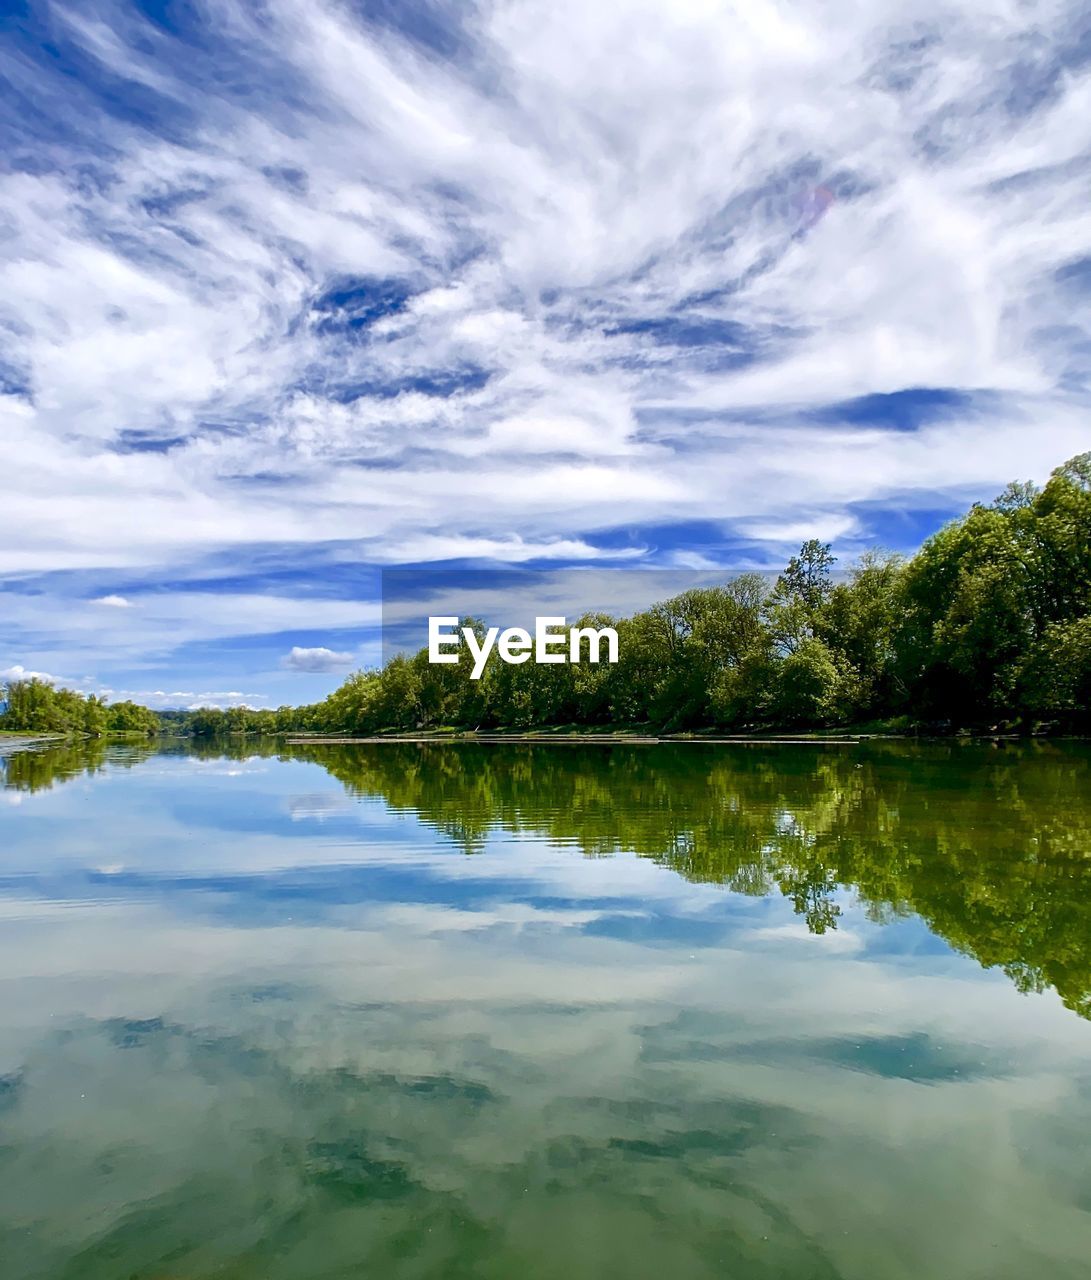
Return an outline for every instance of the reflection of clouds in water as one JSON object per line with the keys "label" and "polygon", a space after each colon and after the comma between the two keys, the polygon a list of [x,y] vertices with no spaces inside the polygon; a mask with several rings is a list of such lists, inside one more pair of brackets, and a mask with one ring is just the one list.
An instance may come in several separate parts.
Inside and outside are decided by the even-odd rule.
{"label": "reflection of clouds in water", "polygon": [[[440,935],[453,932],[477,931],[501,928],[519,929],[527,925],[574,928],[602,919],[604,912],[573,907],[568,909],[540,908],[526,902],[499,902],[485,910],[462,910],[438,904],[395,904],[386,909],[384,916],[387,926],[394,928],[410,925],[418,932]],[[637,917],[644,915],[635,909],[620,914]]]}
{"label": "reflection of clouds in water", "polygon": [[270,773],[268,761],[263,757],[257,755],[241,759],[222,757],[208,757],[185,756],[167,757],[158,755],[142,761],[133,768],[139,770],[140,778],[149,780],[155,778],[172,777],[176,779],[181,775],[199,774],[204,777],[252,775]]}
{"label": "reflection of clouds in water", "polygon": [[[39,794],[33,817],[12,813],[6,826],[19,836],[0,858],[0,1105],[6,1106],[0,1162],[0,1221],[19,1224],[16,1275],[116,1280],[119,1275],[258,1275],[276,1280],[404,1274],[408,1247],[421,1275],[499,1276],[533,1274],[529,1259],[548,1259],[550,1276],[722,1276],[726,1258],[745,1276],[854,1280],[918,1276],[1076,1277],[1089,1251],[1085,1172],[1061,1135],[1081,1132],[1091,1113],[1091,1029],[1050,994],[1026,1000],[1004,975],[940,945],[918,918],[880,929],[844,888],[829,897],[843,911],[839,930],[812,936],[789,898],[745,896],[630,854],[588,859],[565,823],[573,807],[592,817],[591,835],[610,837],[612,805],[650,813],[655,783],[590,789],[587,768],[572,802],[540,785],[551,755],[480,803],[481,770],[436,756],[430,826],[418,806],[334,790],[317,764],[280,764],[245,784],[219,776],[239,764],[135,770],[125,776]],[[663,832],[680,836],[695,808],[683,785],[723,797],[710,813],[772,812],[801,832],[801,785],[776,809],[678,770],[663,793]],[[840,778],[809,774],[813,803],[860,799]],[[493,819],[468,857],[450,815]],[[552,836],[510,831],[513,795]],[[705,825],[726,844],[739,830]],[[779,854],[757,888],[782,871]]]}
{"label": "reflection of clouds in water", "polygon": [[[233,1256],[241,1234],[275,1241],[288,1231],[302,1275],[325,1276],[346,1240],[375,1274],[398,1274],[392,1252],[403,1232],[434,1235],[436,1275],[469,1229],[508,1274],[520,1274],[525,1249],[557,1259],[554,1235],[593,1221],[614,1263],[632,1238],[691,1275],[718,1275],[710,1255],[723,1232],[746,1275],[875,1275],[866,1266],[897,1232],[906,1275],[975,1275],[1000,1240],[1033,1272],[1065,1275],[1088,1238],[1072,1199],[1043,1180],[1055,1147],[1013,1117],[1077,1120],[1086,1113],[1087,1052],[1058,1008],[1023,1002],[1029,1021],[1010,1017],[1018,997],[1004,985],[915,979],[837,956],[819,962],[774,952],[660,950],[553,929],[535,947],[509,946],[504,930],[464,935],[458,911],[437,937],[437,908],[384,907],[359,930],[178,930],[143,910],[127,921],[53,922],[91,967],[83,981],[101,993],[89,1016],[52,998],[74,979],[50,937],[23,937],[23,977],[51,972],[11,1069],[0,1216],[38,1223],[48,1205],[49,1232],[31,1225],[24,1246],[41,1258],[82,1248],[80,1278],[109,1280],[147,1265],[149,1247],[193,1257],[196,1275]],[[966,1270],[951,1270],[951,1241],[965,1241]],[[572,1275],[609,1274],[578,1255]],[[634,1256],[628,1274],[653,1274]],[[857,1226],[840,1231],[848,1203]],[[166,977],[147,972],[149,954]]]}
{"label": "reflection of clouds in water", "polygon": [[199,761],[201,768],[200,772],[205,776],[239,777],[265,773],[269,771],[266,765],[255,766],[247,762],[235,762],[227,763],[216,761]]}
{"label": "reflection of clouds in water", "polygon": [[[650,749],[583,747],[568,750],[445,746],[421,748],[390,743],[378,748],[301,748],[311,763],[283,762],[244,785],[202,773],[202,787],[170,787],[135,770],[144,802],[135,814],[126,809],[119,776],[94,778],[110,827],[111,859],[132,869],[111,878],[110,896],[170,900],[176,913],[259,925],[335,923],[352,929],[366,903],[401,901],[453,903],[465,911],[491,911],[498,901],[529,902],[540,908],[575,899],[601,914],[582,929],[657,945],[684,938],[691,947],[741,941],[740,931],[791,922],[778,897],[818,935],[851,923],[866,953],[918,954],[929,971],[950,960],[947,945],[1003,969],[1022,991],[1053,985],[1076,1012],[1085,1002],[1087,922],[1067,864],[1049,852],[1083,833],[1087,818],[1078,805],[1060,815],[1048,797],[1059,784],[1073,791],[1088,762],[1078,747],[1010,751],[942,746],[718,750],[693,744]],[[88,871],[83,812],[71,796],[50,801],[53,829],[14,847],[25,863],[5,866],[7,891],[93,902],[103,885]],[[941,808],[934,804],[936,767],[963,782]],[[315,785],[318,764],[344,784],[345,796]],[[312,823],[285,813],[294,804],[298,811],[330,810]],[[873,927],[881,922],[895,925],[884,937]],[[997,909],[980,911],[983,893]]]}
{"label": "reflection of clouds in water", "polygon": [[[306,913],[310,894],[319,904],[330,896],[332,880],[341,879],[344,894],[368,896],[367,872],[397,869],[433,884],[433,892],[544,895],[563,898],[653,900],[662,908],[689,914],[750,909],[749,899],[733,900],[719,886],[693,885],[646,860],[625,853],[606,859],[585,859],[577,844],[525,832],[493,831],[484,842],[483,856],[466,857],[455,840],[435,831],[411,812],[391,812],[378,797],[354,797],[343,789],[300,791],[287,796],[272,784],[250,809],[259,830],[245,830],[237,810],[223,812],[232,829],[222,830],[213,792],[203,794],[201,813],[192,813],[174,787],[178,772],[140,766],[140,780],[157,803],[142,806],[135,815],[95,794],[89,804],[110,806],[111,864],[123,863],[133,870],[132,897],[161,896],[175,898],[177,910],[187,910],[180,900],[186,893],[200,894],[192,906],[200,911],[204,897],[221,880],[224,894],[241,902],[262,890],[261,877],[272,892],[276,877],[285,877],[279,895],[299,898],[299,910]],[[77,875],[100,866],[101,852],[89,846],[82,823],[89,801],[67,789],[49,793],[50,806],[61,821],[51,829],[48,841],[17,846],[2,859],[6,871],[19,874],[23,884],[37,881],[37,892],[82,897],[93,890]],[[318,765],[294,765],[301,775],[316,780],[329,776]],[[309,836],[309,820],[319,823],[329,840]],[[217,776],[206,761],[191,761],[203,767],[201,779]],[[200,820],[200,839],[195,839],[195,818]],[[278,774],[270,770],[268,781],[275,784]],[[110,894],[126,892],[115,883]]]}
{"label": "reflection of clouds in water", "polygon": [[923,1028],[940,1038],[983,1043],[1027,1061],[1044,1054],[1056,1062],[1086,1060],[1091,1032],[1050,994],[1027,1001],[999,974],[987,974],[963,957],[938,957],[933,969],[899,964],[898,957],[847,954],[821,946],[802,945],[789,929],[770,929],[761,947],[751,950],[746,936],[695,949],[685,938],[653,944],[586,930],[597,913],[585,903],[541,908],[506,901],[470,912],[436,903],[392,902],[347,906],[337,924],[277,924],[260,928],[183,920],[164,907],[115,901],[74,910],[38,903],[10,915],[0,938],[0,971],[13,980],[0,986],[0,1021],[13,1025],[15,1005],[34,988],[19,1021],[29,1029],[92,1007],[102,1016],[151,1016],[169,1007],[172,1016],[203,1020],[209,989],[253,981],[309,987],[332,1006],[389,1002],[450,1007],[576,1004],[582,1008],[702,1008],[735,1019],[739,1031],[791,1027],[794,1035],[905,1033]]}
{"label": "reflection of clouds in water", "polygon": [[293,822],[314,819],[319,821],[331,816],[344,814],[356,807],[356,802],[342,789],[289,796],[286,801],[287,812]]}
{"label": "reflection of clouds in water", "polygon": [[868,942],[862,934],[846,928],[817,933],[810,930],[804,920],[796,919],[786,923],[745,930],[739,938],[740,942],[767,942],[788,941],[808,944],[824,950],[845,953],[855,953],[864,950]]}

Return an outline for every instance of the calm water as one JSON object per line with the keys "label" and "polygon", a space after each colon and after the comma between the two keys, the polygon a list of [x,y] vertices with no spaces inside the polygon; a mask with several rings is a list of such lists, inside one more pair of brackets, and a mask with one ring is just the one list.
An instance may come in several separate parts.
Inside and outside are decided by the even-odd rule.
{"label": "calm water", "polygon": [[0,1267],[4,1280],[455,1280],[739,1277],[784,1280],[1085,1280],[1091,1269],[1091,751],[1085,746],[888,745],[848,747],[432,747],[218,748],[197,753],[100,748],[12,754],[0,767]]}

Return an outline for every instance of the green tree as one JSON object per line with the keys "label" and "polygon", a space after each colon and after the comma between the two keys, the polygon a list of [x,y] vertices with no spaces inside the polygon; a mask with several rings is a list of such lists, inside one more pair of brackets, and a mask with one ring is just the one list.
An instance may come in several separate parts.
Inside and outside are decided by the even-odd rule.
{"label": "green tree", "polygon": [[83,701],[81,720],[81,728],[84,733],[92,737],[101,737],[106,733],[108,726],[108,717],[107,708],[104,700],[94,696],[90,696]]}
{"label": "green tree", "polygon": [[850,581],[834,585],[821,610],[820,637],[838,658],[842,673],[851,672],[853,710],[859,715],[874,715],[896,707],[904,697],[905,689],[899,678],[897,641],[902,619],[904,559],[875,551],[866,553],[853,569]]}
{"label": "green tree", "polygon": [[1067,621],[1050,623],[1032,649],[1024,670],[1024,696],[1029,709],[1036,715],[1057,717],[1072,727],[1084,728],[1091,723],[1091,614]]}
{"label": "green tree", "polygon": [[451,724],[468,728],[583,723],[646,724],[665,730],[718,726],[822,725],[897,714],[925,724],[943,720],[953,726],[1054,719],[1077,725],[1086,714],[1084,621],[1091,613],[1091,453],[1057,467],[1041,491],[1028,483],[1013,483],[990,505],[979,504],[929,538],[910,561],[875,552],[864,555],[845,580],[834,582],[832,547],[814,538],[804,543],[769,590],[760,575],[743,575],[718,587],[689,590],[623,620],[581,619],[617,628],[621,661],[612,666],[508,666],[493,653],[479,682],[469,679],[469,654],[463,647],[456,665],[433,666],[424,652],[394,659],[378,672],[358,673],[316,707],[278,711],[275,726],[360,733]]}
{"label": "green tree", "polygon": [[106,730],[110,732],[152,735],[159,730],[159,717],[148,708],[128,700],[110,703],[106,710]]}

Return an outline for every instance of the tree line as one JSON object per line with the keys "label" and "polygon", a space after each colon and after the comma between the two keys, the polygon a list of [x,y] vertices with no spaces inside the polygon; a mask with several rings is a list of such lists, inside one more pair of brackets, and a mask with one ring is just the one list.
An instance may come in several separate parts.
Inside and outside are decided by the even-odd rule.
{"label": "tree line", "polygon": [[160,731],[160,719],[153,711],[132,701],[109,702],[94,694],[84,694],[68,688],[59,688],[40,678],[10,681],[3,689],[3,711],[0,715],[0,730],[54,733],[98,738],[108,734],[134,734],[147,736]]}
{"label": "tree line", "polygon": [[[1057,468],[1042,488],[1014,482],[992,504],[978,504],[927,540],[912,558],[872,551],[840,576],[829,544],[808,540],[773,583],[758,573],[741,574],[721,586],[690,590],[626,619],[590,614],[576,624],[618,629],[618,664],[512,665],[491,658],[480,681],[469,680],[470,656],[463,650],[458,665],[430,665],[426,650],[394,658],[380,670],[356,672],[321,704],[270,713],[277,728],[364,734],[391,729],[647,725],[668,733],[706,727],[734,730],[823,726],[880,721],[939,728],[970,726],[1087,729],[1091,699],[1091,458],[1088,452]],[[485,624],[466,620],[480,635]]]}
{"label": "tree line", "polygon": [[[873,550],[841,575],[829,544],[810,539],[774,581],[756,573],[743,573],[720,586],[690,590],[625,619],[589,613],[575,625],[617,628],[620,654],[617,664],[512,665],[491,657],[480,680],[470,680],[471,656],[464,645],[456,665],[430,665],[426,650],[395,657],[380,669],[357,671],[320,704],[260,711],[242,707],[155,714],[129,704],[110,704],[34,681],[10,684],[2,727],[102,733],[118,727],[151,732],[154,725],[198,736],[296,731],[364,735],[394,730],[647,726],[663,733],[715,727],[733,731],[880,723],[893,727],[1087,730],[1091,715],[1091,452],[1058,466],[1043,487],[1014,482],[991,504],[978,504],[935,534],[910,559]],[[461,622],[483,637],[485,623],[466,618]]]}

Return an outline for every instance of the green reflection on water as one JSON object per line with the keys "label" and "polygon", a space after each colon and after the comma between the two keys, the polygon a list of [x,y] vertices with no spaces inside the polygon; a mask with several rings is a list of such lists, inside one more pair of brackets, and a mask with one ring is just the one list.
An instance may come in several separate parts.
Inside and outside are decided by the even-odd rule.
{"label": "green reflection on water", "polygon": [[839,886],[852,886],[877,920],[915,912],[949,943],[987,966],[1002,966],[1022,991],[1055,987],[1069,1008],[1091,1017],[1091,749],[1081,744],[881,744],[853,747],[746,746],[732,749],[698,744],[663,744],[653,748],[380,745],[299,748],[357,794],[381,796],[392,807],[413,812],[473,852],[493,827],[574,842],[586,855],[603,856],[630,850],[661,863],[692,881],[718,883],[745,894],[783,893],[816,934],[836,927],[840,909],[833,897]]}
{"label": "green reflection on water", "polygon": [[[0,1084],[0,1231],[5,1280],[333,1280],[340,1277],[741,1278],[745,1280],[1023,1280],[1031,1275],[1081,1280],[1091,1256],[1091,1179],[1085,1155],[1091,1110],[1091,1046],[1086,1025],[1068,1014],[1038,1020],[1039,1003],[971,978],[945,984],[909,953],[879,986],[862,985],[860,961],[832,953],[813,965],[787,950],[733,950],[574,937],[562,927],[527,938],[495,927],[471,933],[454,907],[414,917],[411,884],[387,915],[381,903],[346,927],[180,925],[195,955],[224,947],[177,991],[158,976],[158,935],[133,908],[129,925],[106,914],[97,933],[93,907],[39,926],[27,909],[25,937],[49,959],[15,985],[40,1019]],[[596,859],[632,852],[665,868],[640,882],[650,896],[684,881],[771,900],[828,944],[853,923],[843,886],[854,890],[874,923],[920,916],[934,933],[986,966],[1001,966],[1023,992],[1053,985],[1071,1011],[1091,1013],[1091,753],[1078,743],[1017,746],[877,744],[848,748],[406,746],[281,748],[237,742],[202,754],[270,755],[270,796],[290,795],[302,761],[320,765],[349,791],[423,824],[406,856],[453,845],[487,863],[500,832],[520,837],[518,866],[531,868],[557,844]],[[51,785],[144,764],[155,748],[88,746],[9,756],[4,779],[10,791],[52,800]],[[129,814],[118,788],[85,832],[90,857],[128,821],[148,822],[183,786],[200,798],[204,780],[173,775]],[[85,1011],[53,1018],[50,991],[90,981]],[[974,1003],[989,998],[997,1014],[977,1017]]]}

